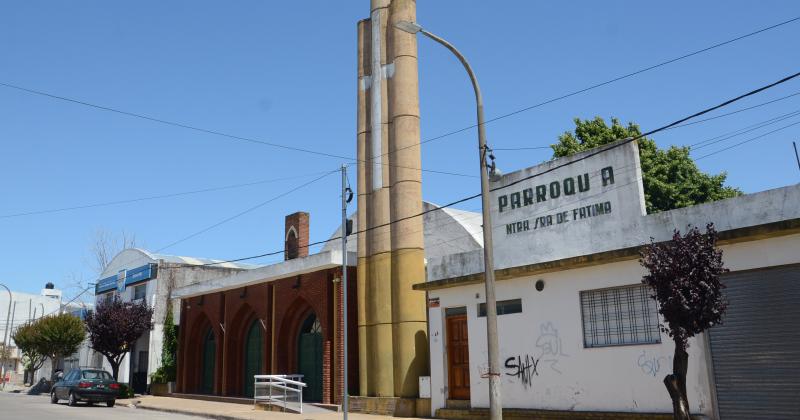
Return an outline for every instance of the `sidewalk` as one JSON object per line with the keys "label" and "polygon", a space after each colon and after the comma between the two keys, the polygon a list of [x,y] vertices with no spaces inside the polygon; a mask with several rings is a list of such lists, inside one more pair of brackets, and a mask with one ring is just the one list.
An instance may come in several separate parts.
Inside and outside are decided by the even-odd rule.
{"label": "sidewalk", "polygon": [[[199,416],[207,418],[222,420],[262,420],[266,419],[283,420],[336,420],[342,418],[343,413],[331,411],[319,412],[310,412],[299,414],[257,410],[251,405],[198,400],[182,398],[147,396],[143,396],[129,400],[138,409],[142,409]],[[354,420],[374,420],[403,419],[394,417],[353,413],[349,413],[348,418]]]}

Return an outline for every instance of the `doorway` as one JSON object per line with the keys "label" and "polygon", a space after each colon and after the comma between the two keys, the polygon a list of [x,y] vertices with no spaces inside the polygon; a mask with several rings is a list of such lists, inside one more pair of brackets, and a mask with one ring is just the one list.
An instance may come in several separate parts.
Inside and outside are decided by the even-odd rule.
{"label": "doorway", "polygon": [[316,315],[313,313],[306,318],[301,327],[298,339],[298,373],[304,375],[302,380],[307,384],[303,391],[303,400],[318,402],[322,401],[322,334],[321,325]]}
{"label": "doorway", "polygon": [[448,398],[455,400],[470,400],[469,351],[467,321],[466,307],[459,307],[445,309],[446,321],[446,340],[449,394]]}
{"label": "doorway", "polygon": [[214,385],[214,376],[216,353],[216,344],[213,330],[209,328],[204,338],[202,352],[202,371],[201,393],[206,394],[212,394]]}
{"label": "doorway", "polygon": [[254,376],[261,373],[261,368],[263,349],[262,329],[260,320],[256,319],[251,324],[246,334],[244,362],[244,394],[248,397],[253,397],[254,393]]}

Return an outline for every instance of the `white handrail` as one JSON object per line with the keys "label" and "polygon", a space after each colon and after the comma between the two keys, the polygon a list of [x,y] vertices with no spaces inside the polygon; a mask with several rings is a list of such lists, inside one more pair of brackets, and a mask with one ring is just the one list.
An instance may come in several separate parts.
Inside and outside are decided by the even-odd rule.
{"label": "white handrail", "polygon": [[[302,388],[307,387],[306,383],[296,380],[302,379],[304,375],[298,374],[290,375],[254,375],[254,404],[261,402],[269,404],[276,404],[283,400],[284,411],[287,410],[288,397],[287,392],[296,393],[299,406],[299,411],[302,415],[303,404],[302,403]],[[282,395],[272,395],[273,387],[283,391]],[[259,395],[259,389],[267,388],[267,395]]]}

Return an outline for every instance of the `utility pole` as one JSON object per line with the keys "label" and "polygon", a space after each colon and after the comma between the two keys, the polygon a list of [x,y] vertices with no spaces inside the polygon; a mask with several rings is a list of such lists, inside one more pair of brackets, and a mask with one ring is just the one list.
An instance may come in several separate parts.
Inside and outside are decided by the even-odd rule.
{"label": "utility pole", "polygon": [[797,161],[798,165],[798,169],[800,170],[800,155],[798,155],[798,151],[797,149],[796,142],[793,141],[793,145]]}
{"label": "utility pole", "polygon": [[2,360],[2,365],[0,365],[0,374],[3,374],[0,378],[2,381],[2,387],[4,390],[5,384],[5,367],[7,360],[6,355],[6,351],[8,347],[7,342],[9,334],[9,326],[11,315],[11,309],[13,298],[12,294],[9,288],[0,282],[0,286],[6,289],[8,293],[9,299],[7,315],[6,320],[6,327],[4,331],[3,346],[3,351],[0,360]]}
{"label": "utility pole", "polygon": [[347,273],[348,269],[347,246],[348,227],[347,208],[347,204],[352,198],[352,192],[348,186],[347,175],[347,166],[343,164],[341,167],[342,182],[341,187],[342,209],[341,241],[342,263],[342,279],[341,286],[342,290],[343,322],[343,391],[342,401],[343,415],[344,420],[348,419],[349,394],[348,389],[348,303],[348,278]]}

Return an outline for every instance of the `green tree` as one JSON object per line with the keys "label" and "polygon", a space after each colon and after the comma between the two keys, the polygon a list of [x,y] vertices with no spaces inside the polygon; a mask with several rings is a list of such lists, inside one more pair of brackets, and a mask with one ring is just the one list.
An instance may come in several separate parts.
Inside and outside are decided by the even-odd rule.
{"label": "green tree", "polygon": [[17,328],[11,336],[22,354],[22,359],[26,373],[26,378],[30,378],[31,382],[33,381],[33,373],[37,370],[44,364],[47,356],[42,352],[40,334],[39,335],[38,321],[32,321],[24,324]]}
{"label": "green tree", "polygon": [[[702,203],[734,197],[743,194],[739,189],[724,185],[727,176],[725,172],[715,175],[702,173],[690,156],[690,148],[672,146],[667,150],[659,149],[652,139],[644,137],[638,140],[646,206],[647,212],[652,213],[684,207]],[[641,132],[639,126],[634,123],[623,126],[617,118],[612,118],[610,127],[600,116],[593,119],[582,120],[578,117],[574,121],[576,126],[574,132],[566,132],[558,137],[558,143],[551,146],[554,152],[554,157],[563,157],[604,145],[621,139],[639,136]]]}
{"label": "green tree", "polygon": [[83,323],[78,317],[66,313],[62,314],[46,316],[36,321],[36,327],[38,331],[38,339],[40,352],[51,359],[51,372],[55,372],[58,360],[69,355],[76,352],[81,344],[85,340],[86,332]]}
{"label": "green tree", "polygon": [[163,328],[163,341],[161,355],[161,366],[151,376],[152,382],[157,383],[163,383],[175,381],[177,372],[177,348],[178,344],[177,335],[177,328],[174,324],[172,309],[172,305],[168,303]]}

